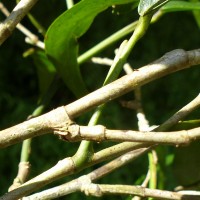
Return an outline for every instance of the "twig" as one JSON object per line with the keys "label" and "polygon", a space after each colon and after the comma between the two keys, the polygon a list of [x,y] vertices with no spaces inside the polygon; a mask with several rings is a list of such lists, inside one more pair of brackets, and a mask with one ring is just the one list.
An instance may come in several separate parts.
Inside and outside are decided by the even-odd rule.
{"label": "twig", "polygon": [[[122,195],[123,194],[127,195],[127,194],[131,195],[135,195],[143,197],[152,197],[157,199],[174,200],[183,200],[181,199],[188,200],[197,199],[197,195],[191,195],[181,194],[176,192],[164,191],[166,190],[151,189],[145,188],[141,186],[118,185],[95,184],[88,182],[82,186],[82,191],[85,192],[86,195],[90,195],[100,197],[104,196],[102,195],[118,194]],[[200,198],[200,195],[198,195],[199,196]]]}
{"label": "twig", "polygon": [[0,24],[0,45],[9,37],[17,25],[29,11],[35,4],[38,1],[36,0],[21,0],[16,6],[13,10],[9,16],[5,21]]}
{"label": "twig", "polygon": [[[138,122],[138,129],[141,131],[148,131],[149,129],[149,124],[148,120],[147,120],[142,107],[141,98],[141,89],[142,88],[138,87],[136,88],[135,88],[134,92],[135,96],[135,100],[134,105],[137,105],[135,109],[136,109]],[[134,71],[128,63],[127,63],[124,65],[124,69],[127,74],[130,74],[134,72]]]}
{"label": "twig", "polygon": [[76,124],[72,124],[71,126],[65,127],[61,127],[60,129],[54,130],[55,134],[59,135],[63,140],[74,142],[84,140],[82,139],[87,140],[99,142],[110,140],[113,141],[120,141],[141,142],[163,144],[184,145],[188,144],[192,141],[196,140],[200,138],[200,127],[188,130],[177,131],[169,132],[143,132],[139,131],[123,130],[112,130],[106,129],[106,127],[100,125],[94,126],[80,126]]}
{"label": "twig", "polygon": [[92,56],[91,60],[93,63],[102,65],[106,65],[111,66],[113,64],[113,60],[108,58],[93,57]]}
{"label": "twig", "polygon": [[[44,43],[40,41],[39,40],[37,36],[31,32],[25,27],[21,24],[19,24],[21,23],[17,24],[16,28],[22,32],[23,34],[27,36],[26,40],[25,40],[26,42],[34,45],[42,49],[44,49]],[[0,2],[0,9],[4,15],[8,17],[10,14],[9,12],[3,4],[3,3]]]}
{"label": "twig", "polygon": [[[176,125],[179,121],[184,119],[186,116],[199,107],[200,107],[200,94],[197,94],[199,95],[195,98],[185,106],[182,108],[166,121],[161,125],[159,126],[158,130],[161,131],[169,130],[172,126]],[[155,131],[157,130],[156,128]]]}

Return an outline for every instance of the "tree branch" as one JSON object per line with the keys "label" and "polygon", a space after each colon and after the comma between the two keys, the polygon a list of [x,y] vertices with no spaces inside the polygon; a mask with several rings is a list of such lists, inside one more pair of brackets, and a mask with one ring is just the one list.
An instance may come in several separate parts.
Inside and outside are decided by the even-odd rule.
{"label": "tree branch", "polygon": [[10,15],[5,21],[0,24],[0,45],[2,45],[5,40],[10,36],[17,25],[29,11],[35,4],[38,1],[36,0],[21,0],[13,10]]}
{"label": "tree branch", "polygon": [[[159,131],[163,131],[168,130],[173,126],[177,124],[180,120],[184,119],[187,115],[199,107],[200,107],[200,94],[198,94],[198,96],[191,101],[177,112],[171,117],[161,125],[159,127]],[[156,128],[155,131],[157,130]]]}
{"label": "tree branch", "polygon": [[191,200],[196,199],[200,197],[200,195],[199,194],[197,198],[197,195],[185,195],[180,193],[167,191],[163,190],[153,189],[145,188],[141,186],[118,185],[95,184],[91,183],[90,183],[89,180],[87,184],[86,182],[82,187],[82,191],[85,192],[86,195],[90,195],[94,196],[101,197],[104,195],[116,194],[121,195],[123,194],[128,195],[135,195],[143,197],[152,197],[157,199],[174,200]]}
{"label": "tree branch", "polygon": [[71,126],[68,126],[67,131],[55,131],[61,138],[67,141],[76,142],[76,141],[87,140],[99,142],[106,141],[108,140],[120,142],[124,141],[135,142],[143,142],[150,143],[163,144],[184,145],[188,144],[192,141],[196,140],[200,138],[200,128],[196,128],[188,130],[177,131],[169,132],[152,132],[124,130],[112,130],[106,129],[106,127],[100,125],[92,126],[80,126],[76,124],[72,124]]}

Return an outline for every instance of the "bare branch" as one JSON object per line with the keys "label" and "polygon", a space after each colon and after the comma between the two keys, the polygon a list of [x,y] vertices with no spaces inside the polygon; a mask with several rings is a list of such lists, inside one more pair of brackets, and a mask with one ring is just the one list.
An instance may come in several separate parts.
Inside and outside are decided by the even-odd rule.
{"label": "bare branch", "polygon": [[[162,190],[145,188],[141,186],[118,185],[95,184],[91,183],[90,183],[88,180],[88,183],[83,185],[82,187],[82,191],[84,191],[86,195],[90,195],[100,197],[104,196],[102,195],[118,194],[122,195],[123,194],[127,195],[127,194],[131,195],[135,195],[143,197],[152,197],[156,199],[175,200],[188,200],[197,199],[197,195],[189,195],[173,192]],[[200,195],[198,195],[198,199],[200,196]]]}
{"label": "bare branch", "polygon": [[17,25],[29,11],[35,4],[38,1],[36,0],[21,0],[13,10],[10,15],[5,21],[0,24],[0,45],[10,36]]}
{"label": "bare branch", "polygon": [[[32,43],[31,44],[36,46],[42,49],[44,49],[44,43],[38,40],[40,39],[36,36],[36,35],[31,32],[25,27],[22,24],[18,23],[16,27],[16,28],[20,31],[26,36],[27,36],[26,40],[24,40],[28,43]],[[3,4],[3,3],[0,2],[0,9],[5,16],[7,17],[11,14],[9,12]]]}
{"label": "bare branch", "polygon": [[[0,131],[0,147],[2,148],[18,142],[22,141],[26,139],[40,135],[47,133],[53,132],[54,128],[56,129],[59,128],[66,127],[70,124],[73,123],[69,118],[64,107],[60,107],[48,113],[38,117],[31,119],[20,124],[7,129],[3,131]],[[68,124],[67,126],[65,125]]]}
{"label": "bare branch", "polygon": [[118,141],[143,142],[161,144],[183,145],[189,144],[189,142],[196,140],[200,138],[200,128],[196,128],[188,130],[177,131],[169,132],[152,132],[124,130],[110,130],[105,127],[101,125],[91,126],[79,126],[76,124],[72,124],[72,125],[67,127],[67,132],[65,131],[56,131],[56,135],[57,133],[63,139],[69,141],[74,141],[74,142],[83,140],[89,140],[93,141],[100,142],[108,140],[114,141]]}
{"label": "bare branch", "polygon": [[[199,95],[195,98],[185,106],[182,108],[166,121],[161,125],[158,128],[159,131],[163,131],[167,130],[176,124],[181,120],[182,120],[190,113],[199,107],[200,107],[200,94],[197,94]],[[156,128],[155,131],[157,130]]]}

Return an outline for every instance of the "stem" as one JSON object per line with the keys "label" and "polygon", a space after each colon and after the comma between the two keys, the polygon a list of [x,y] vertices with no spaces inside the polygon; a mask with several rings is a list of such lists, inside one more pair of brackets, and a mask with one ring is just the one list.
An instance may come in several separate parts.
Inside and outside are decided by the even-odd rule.
{"label": "stem", "polygon": [[[155,153],[152,149],[152,151],[148,153],[149,163],[150,174],[149,187],[151,189],[156,189],[157,185],[157,172],[156,163],[156,159],[154,153]],[[154,200],[151,198],[149,198],[149,200]]]}
{"label": "stem", "polygon": [[93,57],[96,54],[100,52],[115,42],[116,42],[121,39],[125,36],[129,34],[134,31],[138,22],[139,21],[136,21],[132,23],[123,28],[110,36],[101,42],[84,53],[78,57],[78,63],[81,64]]}
{"label": "stem", "polygon": [[[75,155],[74,156],[74,161],[77,169],[80,170],[85,164],[91,160],[94,153],[93,148],[93,142],[89,141],[82,141]],[[119,65],[116,64],[120,61],[119,59],[120,55],[123,50],[125,45],[126,45],[126,41],[122,43],[117,54],[115,58],[115,61],[111,67],[105,80],[103,84],[103,86],[109,83],[117,78],[122,69],[123,68],[119,68]],[[102,105],[98,107],[97,108],[90,120],[88,126],[91,126],[96,125],[102,113],[102,111],[104,107],[104,105]]]}
{"label": "stem", "polygon": [[66,0],[66,4],[68,9],[69,9],[74,6],[74,1],[72,0]]}
{"label": "stem", "polygon": [[[152,15],[145,15],[144,17],[140,17],[139,22],[137,25],[136,29],[128,42],[126,41],[123,42],[120,47],[117,54],[116,55],[112,66],[111,67],[105,80],[103,86],[115,80],[119,75],[129,55],[137,41],[144,35],[148,27],[152,17]],[[74,160],[76,167],[76,169],[80,169],[92,158],[93,154],[93,143],[88,141],[82,141],[80,146],[78,150],[74,156]],[[100,117],[103,109],[104,105],[101,105],[96,111],[91,119],[91,122],[88,123],[91,125],[95,125]]]}
{"label": "stem", "polygon": [[[138,23],[138,20],[126,26],[113,34],[107,38],[105,39],[101,42],[84,53],[78,57],[78,63],[81,64],[93,57],[95,55],[102,51],[107,47],[121,39],[127,35],[133,32],[135,29]],[[157,14],[156,12],[152,18],[151,23],[154,23],[158,21],[158,20],[163,14],[162,12],[158,11]]]}
{"label": "stem", "polygon": [[[52,98],[60,85],[60,83],[57,79],[57,76],[52,82],[52,83],[49,87],[49,88],[46,93],[46,95],[43,95],[42,99],[39,106],[34,110],[31,116],[28,117],[31,118],[39,116],[42,114],[45,108]],[[22,145],[21,155],[20,162],[28,162],[30,154],[31,144],[32,139],[28,139],[24,141]]]}
{"label": "stem", "polygon": [[37,21],[39,20],[36,20],[34,16],[32,14],[28,13],[27,15],[32,24],[33,24],[40,34],[41,33],[44,37],[46,32],[46,31],[44,27]]}

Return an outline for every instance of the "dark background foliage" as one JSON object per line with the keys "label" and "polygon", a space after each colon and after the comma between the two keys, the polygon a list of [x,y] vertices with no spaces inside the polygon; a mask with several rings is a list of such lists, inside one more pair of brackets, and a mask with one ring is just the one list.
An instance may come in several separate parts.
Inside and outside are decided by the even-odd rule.
{"label": "dark background foliage", "polygon": [[[24,36],[16,29],[11,37],[0,47],[0,127],[1,130],[24,121],[33,111],[37,106],[39,92],[36,68],[31,57],[25,58],[21,55],[31,46],[24,42]],[[160,57],[165,53],[174,49],[181,48],[188,50],[199,48],[200,44],[199,30],[191,12],[179,12],[167,14],[160,19],[156,24],[151,25],[147,33],[141,41],[135,47],[128,60],[133,67],[137,68],[150,62]],[[147,85],[142,88],[143,102],[144,110],[151,125],[162,123],[175,112],[195,97],[199,93],[200,83],[199,78],[200,70],[198,66],[182,71],[155,81]],[[188,185],[200,181],[199,165],[200,161],[198,153],[200,146],[198,141],[188,147],[177,148],[173,147],[160,147],[157,149],[159,157],[159,174],[160,188],[171,189],[178,184]],[[47,135],[33,139],[31,159],[32,170],[30,176],[32,177],[44,171],[54,165],[58,160],[68,156],[73,156],[79,144],[70,144],[59,140],[51,135]],[[137,9],[117,15],[110,9],[98,15],[88,32],[79,40],[80,47],[80,54],[84,52],[111,34],[138,18]],[[108,104],[101,119],[100,123],[105,125],[109,128],[118,129],[137,129],[137,122],[134,110],[124,108],[120,105],[119,100],[131,100],[135,97],[132,92]],[[2,194],[6,192],[13,179],[16,175],[20,156],[21,144],[17,144],[0,151],[0,183],[1,187],[0,192]],[[107,183],[130,184],[140,184],[148,168],[147,156],[143,157],[104,178],[98,182]],[[46,1],[40,0],[31,12],[40,22],[43,26],[47,29],[54,19],[66,9],[65,2],[52,0]],[[81,65],[81,70],[88,88],[92,91],[101,86],[109,67],[93,65],[90,61]],[[65,105],[75,100],[73,94],[62,84],[46,109],[46,112],[61,105]],[[121,41],[108,48],[97,56],[113,58],[115,49],[119,46]],[[40,35],[27,18],[21,22],[36,34]],[[87,113],[76,120],[82,124],[87,124],[91,113]],[[199,119],[199,109],[188,117],[188,119]],[[95,149],[101,149],[112,144],[109,143],[95,144]],[[11,10],[14,5],[15,1],[2,1]],[[80,199],[80,193],[69,196],[73,199]],[[70,180],[78,175],[63,179],[63,181]],[[5,19],[1,13],[0,20]],[[83,171],[84,174],[91,169]],[[170,162],[175,154],[175,159]],[[81,199],[86,198],[82,194]],[[186,160],[190,158],[189,162]]]}

